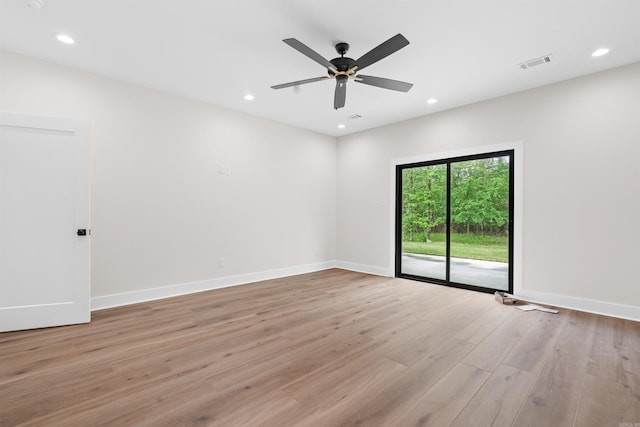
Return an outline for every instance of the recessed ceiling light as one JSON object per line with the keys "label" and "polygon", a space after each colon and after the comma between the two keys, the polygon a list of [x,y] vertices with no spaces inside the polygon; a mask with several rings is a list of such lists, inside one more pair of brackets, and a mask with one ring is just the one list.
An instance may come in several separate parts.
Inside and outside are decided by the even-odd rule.
{"label": "recessed ceiling light", "polygon": [[429,104],[433,104],[437,103],[438,100],[435,98],[431,98],[427,100],[428,105]]}
{"label": "recessed ceiling light", "polygon": [[253,95],[251,94],[246,94],[244,97],[245,100],[250,101],[254,100],[255,99]]}
{"label": "recessed ceiling light", "polygon": [[68,44],[73,44],[75,43],[74,39],[67,35],[63,34],[58,34],[57,37],[58,40],[63,43]]}
{"label": "recessed ceiling light", "polygon": [[595,57],[599,57],[607,54],[608,52],[609,54],[609,49],[607,48],[600,48],[592,53],[592,56]]}
{"label": "recessed ceiling light", "polygon": [[344,129],[346,126],[343,124],[338,124],[337,128],[338,127],[340,129]]}

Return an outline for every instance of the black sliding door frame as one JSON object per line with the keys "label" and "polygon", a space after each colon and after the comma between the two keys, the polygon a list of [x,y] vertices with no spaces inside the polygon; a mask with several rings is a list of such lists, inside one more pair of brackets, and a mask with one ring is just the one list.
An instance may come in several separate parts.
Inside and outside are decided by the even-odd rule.
{"label": "black sliding door frame", "polygon": [[[496,289],[451,281],[451,165],[460,162],[498,157],[509,157],[509,182],[508,257],[508,292],[512,294],[514,285],[514,165],[515,149],[503,150],[427,161],[396,165],[395,177],[396,181],[395,186],[396,191],[395,210],[395,276],[403,278],[488,293],[492,293],[497,290],[504,291],[504,289]],[[403,171],[407,169],[432,166],[446,165],[446,269],[446,279],[432,278],[402,273],[402,223],[403,191]]]}

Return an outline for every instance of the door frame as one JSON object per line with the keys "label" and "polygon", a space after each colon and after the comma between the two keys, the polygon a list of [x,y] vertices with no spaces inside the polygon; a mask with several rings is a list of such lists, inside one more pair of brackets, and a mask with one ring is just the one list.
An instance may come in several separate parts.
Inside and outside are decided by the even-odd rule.
{"label": "door frame", "polygon": [[75,201],[75,229],[89,229],[88,236],[78,237],[74,250],[73,261],[76,266],[72,300],[50,304],[35,304],[27,306],[7,307],[0,309],[0,331],[20,330],[89,322],[91,317],[90,305],[91,283],[91,183],[90,160],[90,123],[85,121],[14,113],[0,111],[0,126],[29,129],[47,132],[64,133],[73,138],[76,159],[74,187]]}
{"label": "door frame", "polygon": [[513,207],[513,252],[511,269],[513,273],[513,292],[516,296],[523,291],[522,274],[523,231],[523,163],[524,145],[523,140],[499,144],[472,147],[444,152],[431,153],[405,158],[392,159],[390,163],[390,181],[389,246],[389,269],[388,274],[391,278],[396,276],[396,220],[397,190],[396,174],[397,166],[416,163],[424,163],[446,159],[479,155],[487,153],[513,150]]}

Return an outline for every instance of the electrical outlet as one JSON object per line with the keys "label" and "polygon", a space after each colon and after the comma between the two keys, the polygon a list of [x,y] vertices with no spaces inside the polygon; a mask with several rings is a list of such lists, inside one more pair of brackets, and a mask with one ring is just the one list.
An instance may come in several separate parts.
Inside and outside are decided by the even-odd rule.
{"label": "electrical outlet", "polygon": [[219,268],[223,268],[225,265],[225,259],[223,258],[219,258],[218,261],[218,266]]}

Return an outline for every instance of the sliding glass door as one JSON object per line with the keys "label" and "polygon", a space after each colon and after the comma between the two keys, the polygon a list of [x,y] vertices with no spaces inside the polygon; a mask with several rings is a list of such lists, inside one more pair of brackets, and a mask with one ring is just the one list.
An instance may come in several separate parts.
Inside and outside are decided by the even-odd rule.
{"label": "sliding glass door", "polygon": [[491,292],[498,290],[513,292],[512,260],[513,248],[513,150],[396,166],[397,203],[396,208],[396,276],[409,278],[465,288]]}

